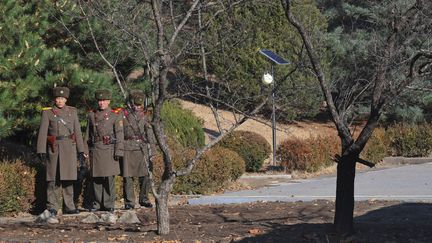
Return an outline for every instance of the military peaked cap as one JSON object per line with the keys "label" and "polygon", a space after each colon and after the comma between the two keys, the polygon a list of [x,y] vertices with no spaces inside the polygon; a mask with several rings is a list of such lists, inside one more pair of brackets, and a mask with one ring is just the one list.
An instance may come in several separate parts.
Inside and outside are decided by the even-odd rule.
{"label": "military peaked cap", "polygon": [[54,98],[59,97],[69,98],[69,94],[70,92],[68,88],[66,87],[57,87],[53,88],[53,94]]}
{"label": "military peaked cap", "polygon": [[106,89],[99,89],[101,90],[96,90],[95,95],[95,99],[98,100],[110,100],[112,97],[111,91]]}
{"label": "military peaked cap", "polygon": [[129,98],[134,104],[138,105],[142,105],[144,104],[145,96],[143,91],[139,90],[131,90],[129,93]]}

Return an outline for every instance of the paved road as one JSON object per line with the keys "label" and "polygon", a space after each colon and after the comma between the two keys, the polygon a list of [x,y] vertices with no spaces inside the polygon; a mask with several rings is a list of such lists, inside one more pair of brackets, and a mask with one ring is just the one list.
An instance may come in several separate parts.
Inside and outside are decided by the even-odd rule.
{"label": "paved road", "polygon": [[[378,170],[373,170],[357,173],[355,185],[355,200],[359,201],[371,199],[388,200],[417,201],[428,201],[432,202],[432,163],[424,163],[426,164],[408,165],[400,167]],[[196,198],[192,198],[187,201],[191,204],[211,204],[240,203],[258,201],[310,201],[320,199],[335,200],[336,177],[328,177],[326,178],[303,180],[294,180],[276,185],[253,190],[246,190],[234,192],[227,192],[223,194],[211,196],[203,196]]]}

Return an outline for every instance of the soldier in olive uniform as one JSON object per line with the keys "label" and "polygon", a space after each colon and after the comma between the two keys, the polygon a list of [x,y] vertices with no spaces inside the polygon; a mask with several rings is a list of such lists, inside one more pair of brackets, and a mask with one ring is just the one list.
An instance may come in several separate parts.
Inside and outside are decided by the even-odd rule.
{"label": "soldier in olive uniform", "polygon": [[54,101],[55,105],[49,108],[44,108],[42,115],[38,136],[37,145],[37,152],[40,159],[46,163],[47,197],[47,208],[54,218],[57,214],[57,210],[62,207],[61,197],[63,194],[64,209],[63,213],[72,214],[79,212],[76,207],[73,200],[73,183],[77,178],[77,151],[79,157],[84,158],[84,145],[76,108],[65,105],[69,95],[69,89],[65,87],[55,87],[53,90]]}
{"label": "soldier in olive uniform", "polygon": [[120,174],[119,158],[123,157],[124,142],[124,137],[122,116],[110,108],[111,92],[108,90],[96,90],[95,97],[98,102],[98,110],[89,112],[88,117],[88,124],[85,137],[88,146],[91,164],[91,174],[93,178],[94,200],[92,211],[103,210],[113,212],[115,204],[115,189],[114,176]]}
{"label": "soldier in olive uniform", "polygon": [[144,109],[144,101],[145,97],[143,92],[139,90],[132,90],[129,95],[129,101],[132,103],[130,108],[123,110],[123,118],[125,142],[125,147],[124,156],[121,162],[121,174],[123,177],[123,192],[125,207],[125,209],[131,209],[135,207],[135,199],[133,177],[139,177],[140,192],[139,197],[139,202],[141,206],[147,207],[151,207],[153,206],[149,199],[150,183],[148,171],[148,148],[149,144],[154,144],[147,141],[145,134],[147,130],[148,136],[154,142],[152,134],[151,127],[149,123],[149,118]]}

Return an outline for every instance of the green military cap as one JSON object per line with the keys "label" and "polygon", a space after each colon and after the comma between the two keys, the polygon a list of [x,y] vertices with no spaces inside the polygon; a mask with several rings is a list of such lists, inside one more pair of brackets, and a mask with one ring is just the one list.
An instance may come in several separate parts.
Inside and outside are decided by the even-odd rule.
{"label": "green military cap", "polygon": [[69,98],[69,94],[70,92],[68,88],[66,87],[57,87],[53,88],[53,94],[54,98],[59,97]]}
{"label": "green military cap", "polygon": [[145,96],[143,91],[139,90],[131,90],[129,93],[129,98],[134,104],[138,105],[142,105],[144,104]]}
{"label": "green military cap", "polygon": [[110,100],[112,97],[111,91],[106,89],[98,89],[100,90],[96,90],[95,95],[95,99],[98,100]]}

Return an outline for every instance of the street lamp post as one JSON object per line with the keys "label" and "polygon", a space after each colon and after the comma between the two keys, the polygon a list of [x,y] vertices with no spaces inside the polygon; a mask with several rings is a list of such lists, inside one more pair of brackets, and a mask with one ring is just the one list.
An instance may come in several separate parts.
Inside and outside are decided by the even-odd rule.
{"label": "street lamp post", "polygon": [[275,103],[275,81],[274,66],[275,64],[280,65],[286,65],[290,63],[271,51],[266,49],[263,49],[258,52],[263,55],[267,58],[267,59],[271,61],[271,74],[267,73],[263,75],[263,83],[269,85],[270,83],[272,90],[272,138],[273,158],[272,165],[275,166],[276,164],[276,124]]}

